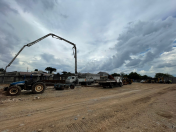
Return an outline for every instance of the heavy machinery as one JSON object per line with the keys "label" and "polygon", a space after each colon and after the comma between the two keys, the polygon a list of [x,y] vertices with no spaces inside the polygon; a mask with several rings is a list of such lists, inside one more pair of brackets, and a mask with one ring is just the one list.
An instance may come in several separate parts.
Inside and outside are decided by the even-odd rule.
{"label": "heavy machinery", "polygon": [[116,86],[118,86],[122,87],[123,85],[123,83],[121,77],[115,76],[117,77],[114,77],[110,75],[108,75],[108,79],[104,80],[100,80],[98,81],[99,85],[103,86],[103,88],[107,87],[112,88]]}
{"label": "heavy machinery", "polygon": [[162,77],[160,78],[158,78],[158,83],[165,83],[164,78]]}
{"label": "heavy machinery", "polygon": [[[45,84],[41,81],[34,81],[32,78],[31,80],[25,81],[21,81],[12,83],[7,87],[4,88],[4,91],[7,91],[7,94],[12,95],[12,96],[20,94],[22,89],[27,90],[32,90],[33,93],[40,93],[44,92],[45,88],[46,88]],[[77,76],[77,54],[76,45],[73,43],[69,41],[54,34],[50,33],[32,42],[27,44],[28,45],[24,45],[12,60],[6,67],[5,69],[4,76],[5,78],[5,72],[6,74],[7,67],[9,67],[16,58],[25,47],[27,46],[29,47],[44,39],[49,36],[53,36],[51,37],[62,40],[72,45],[73,45],[73,50],[74,48],[73,52],[75,60],[75,76]],[[70,85],[71,88],[74,88],[72,87],[74,86]],[[4,82],[4,77],[3,79],[3,84]],[[75,53],[74,51],[75,49]]]}
{"label": "heavy machinery", "polygon": [[132,84],[133,80],[128,78],[124,78],[122,79],[123,85]]}
{"label": "heavy machinery", "polygon": [[43,80],[36,80],[32,78],[31,79],[23,81],[15,82],[11,83],[8,88],[7,86],[6,88],[5,86],[4,91],[7,91],[7,94],[12,96],[19,95],[21,92],[21,90],[32,90],[32,93],[36,94],[37,93],[43,93],[46,88],[45,84],[41,81]]}
{"label": "heavy machinery", "polygon": [[75,84],[86,85],[90,85],[96,81],[96,80],[100,80],[100,74],[83,73],[81,73],[83,74],[79,73],[78,76],[68,76],[66,80],[65,81],[66,83],[65,84],[59,83],[55,84],[54,87],[56,90],[63,90],[68,88],[69,87],[72,89],[74,89]]}
{"label": "heavy machinery", "polygon": [[78,76],[70,76],[66,79],[66,83],[75,83],[77,79],[78,84],[85,85],[90,85],[90,84],[95,82],[96,80],[100,80],[100,74],[85,73],[79,73]]}

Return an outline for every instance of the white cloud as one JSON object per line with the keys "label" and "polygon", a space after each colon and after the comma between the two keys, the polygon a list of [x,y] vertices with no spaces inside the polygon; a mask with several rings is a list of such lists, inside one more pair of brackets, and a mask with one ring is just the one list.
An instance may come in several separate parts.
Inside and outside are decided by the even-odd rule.
{"label": "white cloud", "polygon": [[[128,1],[129,0],[119,1],[113,0],[110,2],[105,0],[99,1],[89,0],[91,1],[50,0],[32,1],[24,0],[8,1],[2,0],[0,4],[0,20],[1,24],[0,31],[0,47],[0,67],[5,67],[12,58],[19,50],[23,45],[33,41],[49,33],[54,33],[73,42],[77,45],[78,53],[78,71],[89,72],[107,71],[108,72],[130,72],[134,69],[141,72],[148,71],[152,65],[154,69],[159,65],[161,68],[162,64],[160,60],[166,52],[171,53],[173,44],[172,43],[175,39],[176,19],[171,17],[176,15],[174,13],[176,6],[173,0],[163,1],[165,0],[147,1],[136,0]],[[27,66],[31,68],[44,70],[49,64],[59,70],[68,70],[74,73],[74,59],[72,55],[72,46],[62,41],[54,39],[50,37],[30,47],[25,48],[8,70],[26,70]],[[165,65],[169,67],[175,65],[171,63],[173,59],[172,55],[169,55],[168,58],[164,58],[169,64]],[[45,58],[49,58],[47,63]],[[156,61],[158,65],[154,64]],[[55,61],[54,64],[51,60]]]}

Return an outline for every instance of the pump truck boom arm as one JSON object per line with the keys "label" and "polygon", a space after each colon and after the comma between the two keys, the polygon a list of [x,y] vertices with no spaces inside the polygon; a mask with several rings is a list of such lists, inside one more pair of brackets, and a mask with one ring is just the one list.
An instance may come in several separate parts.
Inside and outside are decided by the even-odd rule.
{"label": "pump truck boom arm", "polygon": [[[73,47],[75,50],[74,56],[75,60],[75,73],[77,76],[77,55],[76,44],[73,43],[63,38],[51,33],[48,34],[34,41],[23,46],[20,50],[11,61],[6,67],[5,69],[4,76],[5,76],[6,71],[7,67],[9,67],[20,53],[27,45],[29,47],[44,39],[49,36],[53,36],[51,37],[62,40],[72,45],[73,45]],[[4,77],[3,79],[3,84],[4,82]]]}

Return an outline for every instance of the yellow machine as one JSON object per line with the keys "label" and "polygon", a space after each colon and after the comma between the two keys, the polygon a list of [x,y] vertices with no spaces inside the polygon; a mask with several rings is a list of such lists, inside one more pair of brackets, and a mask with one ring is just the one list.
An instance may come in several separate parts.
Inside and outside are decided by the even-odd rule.
{"label": "yellow machine", "polygon": [[164,78],[162,77],[160,78],[158,78],[158,83],[164,83]]}
{"label": "yellow machine", "polygon": [[133,80],[132,79],[124,78],[123,77],[122,83],[123,81],[123,85],[132,84]]}

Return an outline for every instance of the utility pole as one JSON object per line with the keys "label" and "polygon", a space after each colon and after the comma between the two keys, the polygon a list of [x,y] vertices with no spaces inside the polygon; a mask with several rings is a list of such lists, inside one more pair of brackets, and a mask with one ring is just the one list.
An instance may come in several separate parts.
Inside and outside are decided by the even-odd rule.
{"label": "utility pole", "polygon": [[28,66],[27,68],[27,73],[28,71]]}

